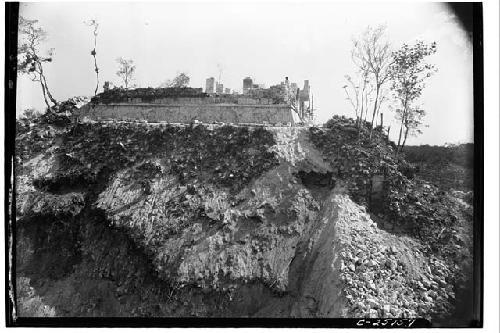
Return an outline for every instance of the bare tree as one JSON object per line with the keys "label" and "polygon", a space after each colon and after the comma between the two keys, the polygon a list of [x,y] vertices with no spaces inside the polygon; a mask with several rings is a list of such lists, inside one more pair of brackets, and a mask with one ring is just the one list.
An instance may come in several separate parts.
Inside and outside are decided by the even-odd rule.
{"label": "bare tree", "polygon": [[361,128],[362,123],[366,121],[367,116],[369,107],[372,101],[372,95],[374,90],[372,85],[368,77],[369,73],[367,71],[359,73],[358,84],[360,90],[359,93],[360,97],[359,114],[360,112],[359,121],[359,125]]}
{"label": "bare tree", "polygon": [[367,77],[373,85],[375,96],[374,95],[371,124],[373,129],[375,118],[380,107],[383,91],[382,87],[389,79],[389,68],[392,59],[391,54],[390,45],[385,36],[386,27],[381,25],[375,28],[368,27],[360,38],[353,40],[352,58],[361,73],[368,73]]}
{"label": "bare tree", "polygon": [[96,53],[97,43],[98,30],[99,24],[95,19],[92,19],[84,23],[89,26],[93,28],[94,42],[94,47],[91,53],[94,59],[94,68],[96,75],[96,86],[94,94],[96,96],[99,85],[99,69],[97,65]]}
{"label": "bare tree", "polygon": [[354,83],[352,77],[349,75],[345,75],[345,78],[348,84],[344,85],[343,88],[346,94],[346,98],[350,103],[352,107],[355,112],[356,117],[356,121],[359,122],[360,117],[359,113],[360,107],[360,88],[358,84]]}
{"label": "bare tree", "polygon": [[363,117],[366,118],[366,116],[372,90],[369,80],[367,78],[367,73],[365,72],[363,73],[359,73],[355,79],[349,75],[345,75],[345,78],[348,84],[347,84],[342,87],[346,94],[346,98],[350,103],[356,115],[356,122],[360,130],[363,122]]}
{"label": "bare tree", "polygon": [[426,57],[436,52],[436,43],[434,42],[428,46],[421,41],[418,41],[415,45],[411,46],[405,44],[398,50],[393,53],[393,62],[390,68],[392,84],[392,89],[395,98],[399,103],[399,107],[396,111],[397,115],[401,122],[398,143],[398,152],[402,150],[406,141],[408,134],[413,131],[418,133],[418,129],[422,123],[422,119],[425,113],[421,108],[414,106],[415,101],[420,97],[425,86],[425,80],[429,78],[436,70],[435,66],[424,61]]}
{"label": "bare tree", "polygon": [[363,121],[363,115],[366,121],[366,116],[368,108],[368,104],[369,98],[372,92],[372,91],[368,77],[368,72],[365,71],[361,73],[361,105],[360,116],[360,120],[359,125],[360,123],[360,126]]}
{"label": "bare tree", "polygon": [[125,86],[125,89],[128,89],[129,85],[134,79],[136,66],[134,65],[133,60],[129,59],[125,59],[122,57],[116,59],[119,65],[119,69],[116,73],[117,76],[121,78]]}
{"label": "bare tree", "polygon": [[56,105],[57,103],[50,92],[44,72],[43,67],[43,63],[52,62],[52,57],[55,49],[49,49],[47,56],[42,56],[39,47],[41,42],[46,40],[47,32],[38,26],[38,20],[30,20],[20,16],[19,19],[19,36],[20,44],[18,48],[18,65],[17,69],[20,73],[28,75],[33,82],[40,82],[45,103],[50,110],[51,107],[50,102]]}

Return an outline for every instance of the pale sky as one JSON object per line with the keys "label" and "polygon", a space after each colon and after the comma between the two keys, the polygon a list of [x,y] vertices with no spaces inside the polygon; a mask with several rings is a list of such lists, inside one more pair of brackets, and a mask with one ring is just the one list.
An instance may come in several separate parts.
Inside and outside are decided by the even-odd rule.
{"label": "pale sky", "polygon": [[[179,72],[187,72],[191,79],[191,87],[204,87],[206,77],[219,75],[218,64],[223,69],[221,80],[226,87],[241,91],[243,77],[252,76],[255,82],[269,86],[283,81],[285,76],[302,87],[304,78],[310,80],[318,120],[322,123],[335,114],[354,117],[354,112],[344,97],[344,75],[355,73],[350,54],[352,37],[359,34],[369,25],[387,24],[387,36],[394,47],[421,39],[427,42],[436,41],[438,52],[428,59],[438,68],[438,72],[430,78],[419,102],[427,112],[424,133],[417,137],[408,138],[407,144],[441,144],[473,141],[473,88],[472,47],[454,16],[443,4],[435,3],[313,3],[304,1],[285,3],[235,3],[229,2],[197,3],[22,3],[19,14],[30,19],[37,19],[49,35],[44,46],[55,49],[54,61],[44,67],[50,90],[56,99],[61,100],[77,95],[92,95],[95,87],[95,76],[91,51],[93,44],[92,30],[82,22],[94,18],[100,23],[97,52],[101,84],[106,80],[118,83],[116,57],[132,58],[136,65],[136,84],[141,87],[156,87],[165,80],[172,78]],[[44,109],[40,85],[22,76],[18,81],[17,114],[30,107]],[[386,104],[383,108],[385,123],[392,118]],[[391,131],[391,139],[396,139],[397,126],[394,122]]]}

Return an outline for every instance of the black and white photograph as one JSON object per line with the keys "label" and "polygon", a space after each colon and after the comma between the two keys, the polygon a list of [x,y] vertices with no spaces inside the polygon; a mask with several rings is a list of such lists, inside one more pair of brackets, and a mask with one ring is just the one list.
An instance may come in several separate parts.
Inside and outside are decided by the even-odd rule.
{"label": "black and white photograph", "polygon": [[165,2],[23,2],[6,4],[6,122],[5,221],[7,326],[302,327],[425,328],[483,328],[483,235],[489,232],[483,224],[483,3],[397,2],[289,2],[169,1]]}

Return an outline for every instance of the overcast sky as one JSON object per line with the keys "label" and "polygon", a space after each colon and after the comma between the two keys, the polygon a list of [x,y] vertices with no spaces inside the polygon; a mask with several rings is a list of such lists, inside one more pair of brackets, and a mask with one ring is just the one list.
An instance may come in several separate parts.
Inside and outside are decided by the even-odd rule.
{"label": "overcast sky", "polygon": [[[352,37],[358,35],[369,25],[386,24],[388,37],[394,48],[421,39],[427,42],[436,41],[438,52],[428,59],[437,66],[438,72],[429,81],[419,102],[427,112],[426,121],[427,127],[422,135],[408,139],[408,144],[438,144],[464,142],[473,142],[473,94],[472,47],[456,18],[444,5],[437,3],[310,3],[305,1],[292,3],[232,3],[228,2],[196,3],[21,3],[20,14],[29,19],[37,19],[49,35],[44,45],[55,49],[54,61],[44,68],[50,89],[56,99],[61,100],[77,95],[92,95],[95,87],[95,75],[90,51],[93,47],[92,30],[82,22],[94,18],[99,22],[97,58],[102,83],[106,80],[118,83],[116,57],[132,58],[137,66],[136,85],[143,87],[155,87],[180,72],[187,72],[191,78],[191,87],[204,87],[206,77],[218,77],[221,67],[224,86],[241,91],[243,77],[252,76],[255,82],[269,86],[283,81],[285,76],[302,87],[304,79],[310,79],[318,121],[323,122],[335,114],[355,116],[343,92],[344,74],[354,74],[354,69],[350,56]],[[18,81],[17,114],[29,107],[44,109],[40,86],[22,76]],[[394,122],[390,138],[395,139],[397,126]],[[383,110],[385,119],[393,118],[388,110]]]}

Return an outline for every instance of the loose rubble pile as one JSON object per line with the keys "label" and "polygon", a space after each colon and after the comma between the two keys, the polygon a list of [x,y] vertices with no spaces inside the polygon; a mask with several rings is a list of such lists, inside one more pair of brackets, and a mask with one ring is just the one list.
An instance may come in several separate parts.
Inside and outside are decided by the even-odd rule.
{"label": "loose rubble pile", "polygon": [[455,297],[455,293],[450,282],[451,272],[444,261],[434,256],[426,255],[425,248],[417,241],[408,237],[398,237],[379,229],[362,208],[353,203],[345,197],[339,197],[339,206],[344,211],[339,213],[337,224],[339,235],[341,263],[341,278],[344,284],[343,290],[348,301],[347,317],[396,318],[434,318],[451,310],[451,303]]}

